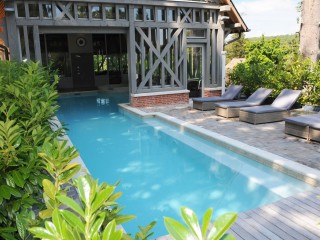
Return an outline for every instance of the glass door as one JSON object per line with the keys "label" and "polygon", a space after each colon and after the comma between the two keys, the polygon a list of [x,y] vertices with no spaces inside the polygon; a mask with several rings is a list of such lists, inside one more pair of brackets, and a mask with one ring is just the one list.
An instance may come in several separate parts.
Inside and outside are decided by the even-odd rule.
{"label": "glass door", "polygon": [[202,84],[203,86],[203,81],[204,65],[203,67],[204,52],[203,54],[204,47],[201,45],[192,44],[187,46],[187,89],[191,91],[190,92],[189,96],[192,97],[201,97],[202,95],[203,89]]}

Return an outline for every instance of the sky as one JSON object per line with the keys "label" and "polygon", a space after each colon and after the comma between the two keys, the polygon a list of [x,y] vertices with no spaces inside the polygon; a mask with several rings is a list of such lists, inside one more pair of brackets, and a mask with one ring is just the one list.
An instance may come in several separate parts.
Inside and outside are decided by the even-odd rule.
{"label": "sky", "polygon": [[260,37],[264,34],[266,36],[276,36],[281,35],[292,34],[296,33],[299,29],[297,21],[299,14],[297,11],[297,7],[299,0],[232,0],[241,15],[246,24],[251,31],[245,34],[246,37]]}

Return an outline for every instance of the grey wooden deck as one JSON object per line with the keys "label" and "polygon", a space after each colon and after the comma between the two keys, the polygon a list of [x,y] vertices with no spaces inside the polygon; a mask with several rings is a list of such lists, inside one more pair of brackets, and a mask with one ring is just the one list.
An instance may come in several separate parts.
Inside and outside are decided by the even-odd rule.
{"label": "grey wooden deck", "polygon": [[[237,240],[293,240],[320,240],[320,186],[311,191],[300,193],[294,196],[279,200],[279,201],[265,206],[244,212],[238,214],[238,219],[228,232],[233,234]],[[171,236],[162,236],[154,240],[172,240]]]}
{"label": "grey wooden deck", "polygon": [[303,193],[283,199],[275,203],[271,204],[255,209],[240,213],[236,222],[231,228],[229,232],[233,234],[239,240],[243,239],[246,240],[256,239],[260,240],[269,239],[274,240],[283,239],[287,240],[294,239],[300,240],[309,239],[320,239],[320,188],[318,187],[312,191]]}

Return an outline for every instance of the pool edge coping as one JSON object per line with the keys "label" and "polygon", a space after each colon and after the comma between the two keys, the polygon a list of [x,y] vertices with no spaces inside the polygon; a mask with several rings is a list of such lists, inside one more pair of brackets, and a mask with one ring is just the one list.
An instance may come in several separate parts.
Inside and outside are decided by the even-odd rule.
{"label": "pool edge coping", "polygon": [[176,126],[181,130],[186,130],[203,138],[244,156],[248,157],[258,162],[290,176],[298,179],[302,181],[315,187],[320,186],[320,171],[310,167],[294,161],[255,147],[249,145],[239,141],[214,132],[210,130],[205,129],[201,127],[184,121],[166,114],[158,112],[153,112],[147,113],[139,109],[130,106],[126,103],[122,104],[118,104],[122,109],[135,115],[141,118],[157,118],[168,123]]}

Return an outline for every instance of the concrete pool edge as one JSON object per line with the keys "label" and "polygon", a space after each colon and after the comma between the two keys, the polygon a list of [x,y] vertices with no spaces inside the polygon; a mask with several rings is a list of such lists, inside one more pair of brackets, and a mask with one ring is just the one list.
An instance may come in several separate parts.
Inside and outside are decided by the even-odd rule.
{"label": "concrete pool edge", "polygon": [[313,186],[317,186],[320,185],[320,171],[285,158],[269,152],[257,148],[241,142],[211,131],[176,118],[159,112],[155,112],[147,113],[140,110],[132,107],[127,104],[118,104],[122,109],[132,114],[141,118],[157,118],[168,123],[177,127],[181,130],[185,130],[197,135],[207,140],[217,144],[237,153],[250,158],[258,162],[290,176],[294,177],[300,180]]}

